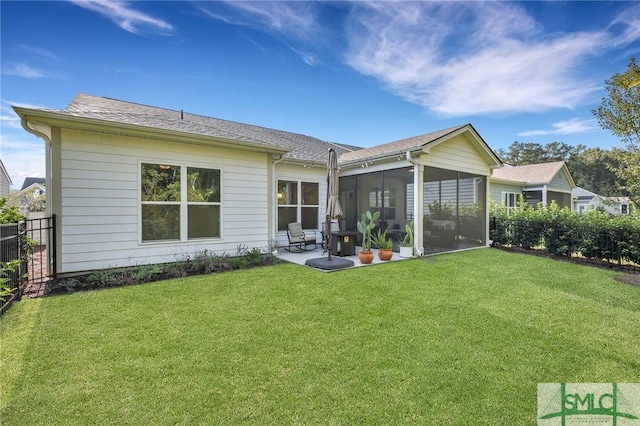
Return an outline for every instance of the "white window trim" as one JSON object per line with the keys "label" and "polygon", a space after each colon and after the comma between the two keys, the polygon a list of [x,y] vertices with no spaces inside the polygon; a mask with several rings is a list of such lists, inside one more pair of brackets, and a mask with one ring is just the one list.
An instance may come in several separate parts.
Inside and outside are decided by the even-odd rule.
{"label": "white window trim", "polygon": [[[278,209],[283,208],[289,208],[296,207],[296,218],[297,222],[302,223],[302,208],[317,208],[316,228],[302,228],[305,229],[313,229],[317,230],[320,223],[320,203],[321,187],[322,189],[321,183],[317,181],[294,178],[281,177],[276,179],[276,213],[275,217],[276,225],[276,232],[286,232],[286,230],[279,230],[279,224],[278,222],[279,218]],[[296,183],[296,192],[297,204],[278,204],[278,190],[281,182],[292,182]],[[302,183],[315,184],[318,186],[318,204],[316,205],[307,204],[303,205],[302,202]]]}
{"label": "white window trim", "polygon": [[[154,159],[138,160],[137,177],[137,188],[138,194],[137,198],[138,208],[138,244],[147,246],[152,245],[175,244],[177,243],[184,244],[203,241],[210,242],[219,242],[224,239],[223,212],[223,199],[224,171],[222,167],[216,165],[193,163],[180,163],[171,161]],[[142,164],[165,164],[176,167],[180,167],[180,180],[181,184],[180,201],[172,202],[142,201],[141,177],[142,175]],[[178,239],[143,241],[142,236],[142,205],[180,205],[180,238]],[[220,171],[220,201],[207,203],[199,202],[187,202],[187,167],[195,168],[202,168]],[[218,205],[220,208],[219,225],[220,237],[215,237],[198,238],[188,239],[188,205]]]}

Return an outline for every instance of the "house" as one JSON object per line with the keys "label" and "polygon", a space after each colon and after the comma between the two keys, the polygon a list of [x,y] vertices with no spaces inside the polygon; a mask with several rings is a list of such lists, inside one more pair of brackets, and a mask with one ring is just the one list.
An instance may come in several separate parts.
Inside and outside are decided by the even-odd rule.
{"label": "house", "polygon": [[496,203],[504,202],[508,208],[515,207],[520,196],[522,194],[529,205],[535,206],[539,204],[548,205],[554,200],[560,207],[566,207],[572,209],[572,191],[576,186],[567,166],[564,161],[551,162],[519,166],[511,166],[507,165],[493,171],[491,178],[491,199]]}
{"label": "house", "polygon": [[596,194],[583,188],[577,187],[573,189],[573,210],[579,213],[583,213],[590,210],[601,209],[608,213],[613,214],[626,215],[630,213],[631,209],[631,202],[629,197],[605,197]]}
{"label": "house", "polygon": [[356,218],[365,210],[380,210],[383,216],[380,225],[397,231],[413,220],[418,250],[453,249],[488,245],[488,198],[490,172],[503,164],[470,124],[366,149],[321,140],[309,136],[81,93],[64,110],[13,107],[21,119],[23,128],[46,141],[47,178],[47,212],[56,215],[56,266],[59,275],[106,268],[174,261],[204,251],[234,254],[239,246],[266,248],[272,239],[283,245],[287,242],[286,229],[289,222],[300,222],[305,229],[320,230],[324,221],[327,195],[326,166],[329,147],[339,155],[341,203],[346,214],[341,226],[354,231]]}
{"label": "house", "polygon": [[0,197],[8,197],[10,193],[10,188],[12,184],[12,181],[1,159],[0,160]]}
{"label": "house", "polygon": [[45,183],[45,178],[30,177],[26,177],[21,189],[13,194],[11,198],[13,203],[18,205],[22,213],[26,214],[30,212],[37,212],[44,211],[45,207],[46,188]]}
{"label": "house", "polygon": [[[20,190],[24,190],[34,185],[38,185],[39,186],[33,188],[41,188],[44,190],[46,184],[46,180],[45,178],[33,177],[26,177]],[[44,192],[42,192],[38,195],[44,194]]]}

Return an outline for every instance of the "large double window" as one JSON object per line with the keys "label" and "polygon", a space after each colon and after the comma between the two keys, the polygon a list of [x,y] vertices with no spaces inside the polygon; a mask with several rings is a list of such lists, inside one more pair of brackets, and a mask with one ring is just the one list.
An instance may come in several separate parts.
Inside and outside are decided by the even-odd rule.
{"label": "large double window", "polygon": [[287,225],[293,222],[297,222],[301,223],[303,229],[318,229],[319,195],[319,183],[297,181],[279,180],[277,197],[278,205],[278,230],[281,231],[287,230]]}
{"label": "large double window", "polygon": [[221,197],[220,170],[214,169],[165,164],[141,163],[141,209],[142,225],[141,234],[143,242],[174,240],[187,240],[220,237]]}

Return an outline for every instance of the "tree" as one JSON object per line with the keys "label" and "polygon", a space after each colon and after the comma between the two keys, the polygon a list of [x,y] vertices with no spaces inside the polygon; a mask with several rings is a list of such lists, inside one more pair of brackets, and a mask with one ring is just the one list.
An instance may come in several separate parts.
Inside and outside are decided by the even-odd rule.
{"label": "tree", "polygon": [[616,73],[609,79],[605,81],[605,89],[609,95],[603,98],[600,106],[593,112],[602,128],[609,130],[627,145],[627,155],[622,156],[620,166],[615,169],[616,175],[626,181],[625,188],[636,201],[640,200],[640,87],[637,83],[640,78],[640,66],[636,63],[636,59],[632,57],[629,62],[627,69],[624,73]]}
{"label": "tree", "polygon": [[571,155],[567,163],[568,166],[576,185],[603,196],[619,196],[628,195],[623,189],[625,186],[625,182],[621,181],[614,171],[615,169],[619,168],[620,160],[624,155],[624,151],[617,149],[610,151],[597,148],[590,148],[588,149],[583,146],[578,146]]}
{"label": "tree", "polygon": [[557,161],[568,161],[574,151],[581,147],[575,148],[563,142],[553,142],[543,146],[542,144],[531,142],[520,142],[516,141],[511,144],[507,150],[499,149],[497,153],[505,163],[513,166],[517,166]]}
{"label": "tree", "polygon": [[592,111],[596,116],[601,127],[610,131],[615,135],[619,137],[627,144],[637,147],[640,142],[640,86],[634,83],[640,78],[640,66],[636,63],[636,59],[632,57],[629,62],[627,70],[623,73],[616,73],[609,79],[605,81],[605,89],[608,93],[608,96],[603,98],[601,104],[597,109]]}

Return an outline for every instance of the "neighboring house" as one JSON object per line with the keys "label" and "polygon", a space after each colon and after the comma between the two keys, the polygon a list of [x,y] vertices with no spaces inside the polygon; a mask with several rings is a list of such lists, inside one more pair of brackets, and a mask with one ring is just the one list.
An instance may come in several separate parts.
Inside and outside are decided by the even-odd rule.
{"label": "neighboring house", "polygon": [[47,213],[56,215],[57,272],[61,275],[105,268],[174,261],[200,252],[235,253],[239,245],[264,249],[274,238],[282,246],[287,240],[287,223],[300,222],[305,229],[319,230],[324,222],[327,196],[326,165],[329,147],[339,154],[341,204],[345,212],[344,229],[355,230],[355,220],[365,210],[380,210],[383,216],[379,224],[398,231],[415,218],[416,247],[421,249],[460,248],[488,245],[488,209],[489,175],[503,164],[470,124],[366,149],[321,140],[304,135],[80,93],[65,110],[13,107],[26,130],[46,140],[47,178]]}
{"label": "neighboring house", "polygon": [[0,197],[8,197],[10,193],[10,188],[12,184],[12,181],[0,158]]}
{"label": "neighboring house", "polygon": [[[39,188],[44,188],[46,184],[46,180],[45,178],[33,177],[26,177],[21,188],[21,191],[26,189],[30,187],[35,184],[39,185],[38,189]],[[44,193],[45,192],[40,192],[40,195]]]}
{"label": "neighboring house", "polygon": [[576,186],[573,191],[573,200],[574,210],[579,213],[583,213],[587,211],[597,209],[599,208],[610,214],[617,214],[626,215],[630,213],[631,209],[631,202],[629,197],[608,197],[600,196],[592,192]]}
{"label": "neighboring house", "polygon": [[20,207],[21,212],[25,214],[34,211],[44,211],[46,193],[45,178],[40,178],[26,177],[21,190],[13,194],[12,195],[12,202]]}
{"label": "neighboring house", "polygon": [[572,190],[576,187],[573,179],[564,161],[553,162],[519,166],[505,166],[499,169],[494,170],[491,179],[491,199],[497,203],[504,202],[509,209],[515,207],[520,196],[522,194],[529,205],[535,206],[539,204],[548,205],[554,200],[560,207],[572,208]]}

